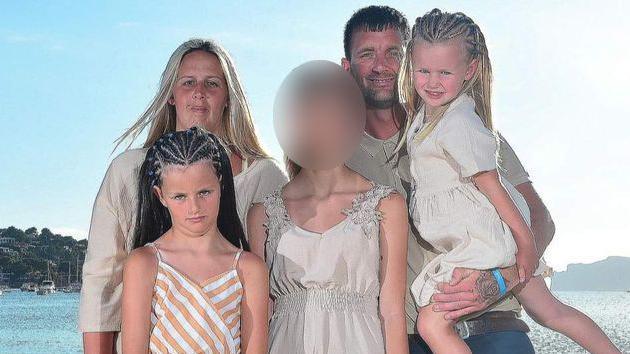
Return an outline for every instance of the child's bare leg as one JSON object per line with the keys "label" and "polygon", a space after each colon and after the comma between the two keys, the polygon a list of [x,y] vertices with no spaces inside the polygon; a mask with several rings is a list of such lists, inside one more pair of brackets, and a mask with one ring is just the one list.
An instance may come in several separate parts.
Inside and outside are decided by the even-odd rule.
{"label": "child's bare leg", "polygon": [[584,348],[591,353],[621,353],[596,323],[583,313],[561,302],[550,292],[540,275],[531,279],[516,295],[529,316],[535,321],[541,325],[563,334],[575,341]]}
{"label": "child's bare leg", "polygon": [[440,354],[444,353],[455,354],[470,354],[471,351],[464,341],[459,336],[453,327],[455,322],[444,319],[444,313],[433,311],[430,304],[419,309],[417,328],[418,332],[429,346],[434,354]]}

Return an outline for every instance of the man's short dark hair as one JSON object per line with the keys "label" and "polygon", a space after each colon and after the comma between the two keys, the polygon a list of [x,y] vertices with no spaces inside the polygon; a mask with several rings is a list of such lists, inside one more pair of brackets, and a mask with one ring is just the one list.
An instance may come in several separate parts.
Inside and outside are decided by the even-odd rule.
{"label": "man's short dark hair", "polygon": [[408,40],[410,33],[408,22],[402,13],[395,9],[387,6],[373,6],[375,5],[358,9],[346,23],[344,31],[344,50],[346,59],[350,59],[351,55],[350,51],[352,36],[356,30],[361,30],[365,31],[378,32],[392,28],[398,30],[404,43]]}

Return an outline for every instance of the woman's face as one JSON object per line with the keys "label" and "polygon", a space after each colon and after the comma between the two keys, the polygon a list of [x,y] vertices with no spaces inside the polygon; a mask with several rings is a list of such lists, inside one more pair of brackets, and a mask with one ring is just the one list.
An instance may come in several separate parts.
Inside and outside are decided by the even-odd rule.
{"label": "woman's face", "polygon": [[173,226],[182,231],[187,235],[195,237],[202,236],[216,227],[220,201],[220,183],[214,169],[209,162],[205,161],[186,166],[170,166],[165,168],[161,177],[161,187],[154,187],[157,194],[163,205],[168,208]]}
{"label": "woman's face", "polygon": [[196,50],[183,57],[169,103],[175,107],[176,113],[176,130],[184,130],[196,126],[202,127],[211,132],[216,133],[221,130],[221,118],[228,103],[228,91],[223,71],[216,55],[200,50]]}

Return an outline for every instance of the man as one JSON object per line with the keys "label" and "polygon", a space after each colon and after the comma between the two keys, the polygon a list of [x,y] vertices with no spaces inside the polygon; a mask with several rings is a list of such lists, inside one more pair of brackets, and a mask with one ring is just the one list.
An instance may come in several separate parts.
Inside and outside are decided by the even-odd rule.
{"label": "man", "polygon": [[[403,46],[409,39],[410,31],[405,17],[395,9],[385,6],[370,6],[356,11],[346,24],[344,36],[344,46],[345,56],[341,65],[353,75],[363,92],[367,109],[365,134],[359,150],[346,165],[375,182],[393,186],[407,198],[410,187],[409,159],[404,148],[398,153],[393,153],[400,138],[401,130],[405,125],[405,116],[397,97],[396,79],[403,53]],[[521,308],[515,298],[511,295],[497,303],[490,311],[458,324],[458,330],[474,353],[533,353],[534,349],[526,334],[529,330],[526,324],[518,318]],[[443,311],[448,318],[457,319],[484,310],[499,300],[498,292],[486,290],[498,288],[496,281],[489,271],[458,269],[454,273],[451,285],[445,284],[441,289],[444,294],[437,294],[432,298],[436,303],[434,310]],[[554,227],[546,207],[536,193],[523,167],[509,145],[502,139],[500,150],[501,173],[524,195],[531,211],[532,227],[540,255],[553,237]],[[415,329],[417,311],[409,289],[411,284],[424,265],[435,256],[430,246],[420,238],[413,226],[408,239],[408,288],[406,302],[407,329],[411,353],[431,353]],[[518,285],[518,277],[515,267],[500,270],[509,288]]]}

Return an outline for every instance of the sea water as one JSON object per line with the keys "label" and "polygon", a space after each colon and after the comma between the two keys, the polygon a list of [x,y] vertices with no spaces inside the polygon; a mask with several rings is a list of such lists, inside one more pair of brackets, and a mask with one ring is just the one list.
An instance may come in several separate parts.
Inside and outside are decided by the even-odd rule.
{"label": "sea water", "polygon": [[[48,353],[82,353],[81,337],[77,327],[79,294],[73,293],[59,293],[43,296],[30,292],[13,291],[0,295],[0,353],[14,354],[25,353],[31,354]],[[564,302],[579,309],[596,321],[611,338],[623,353],[630,353],[630,292],[555,292],[556,296]],[[538,325],[525,315],[522,316],[531,328],[529,335],[538,353],[587,353],[577,345],[565,337]]]}

